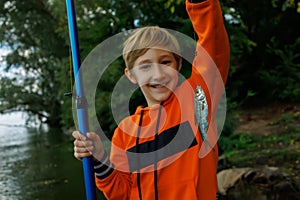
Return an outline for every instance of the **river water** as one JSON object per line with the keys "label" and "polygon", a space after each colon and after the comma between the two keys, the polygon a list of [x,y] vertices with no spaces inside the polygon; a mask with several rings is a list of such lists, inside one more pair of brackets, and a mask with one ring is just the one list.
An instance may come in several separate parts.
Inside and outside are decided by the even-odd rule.
{"label": "river water", "polygon": [[43,130],[35,127],[26,127],[21,113],[0,115],[0,200],[63,200],[67,199],[78,200],[85,200],[84,186],[82,168],[82,163],[73,157],[73,140],[69,134],[63,134],[60,130],[50,129]]}

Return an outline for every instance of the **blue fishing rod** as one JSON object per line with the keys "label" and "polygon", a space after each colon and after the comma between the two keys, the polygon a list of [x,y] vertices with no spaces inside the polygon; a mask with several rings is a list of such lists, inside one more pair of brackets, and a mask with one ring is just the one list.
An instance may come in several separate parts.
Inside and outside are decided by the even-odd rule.
{"label": "blue fishing rod", "polygon": [[[69,30],[71,49],[72,55],[73,69],[75,80],[75,87],[76,91],[75,98],[75,102],[77,113],[78,127],[80,132],[85,135],[89,131],[88,118],[87,101],[84,92],[82,80],[82,75],[79,70],[81,62],[80,60],[78,40],[77,30],[76,19],[74,4],[73,0],[66,0],[67,13],[68,19]],[[84,177],[86,196],[86,200],[96,200],[96,190],[94,177],[93,164],[93,158],[92,156],[86,157],[82,159],[83,165]]]}

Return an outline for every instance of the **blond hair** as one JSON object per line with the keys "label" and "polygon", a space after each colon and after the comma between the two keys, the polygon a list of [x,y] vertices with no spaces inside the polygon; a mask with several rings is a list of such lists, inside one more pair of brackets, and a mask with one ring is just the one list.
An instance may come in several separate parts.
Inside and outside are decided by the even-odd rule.
{"label": "blond hair", "polygon": [[128,69],[132,69],[136,60],[141,56],[146,53],[148,49],[153,48],[159,48],[173,52],[173,53],[179,68],[179,64],[181,59],[180,52],[180,48],[177,39],[170,33],[166,29],[155,26],[150,26],[146,27],[140,28],[134,30],[129,37],[124,43],[123,52],[123,58]]}

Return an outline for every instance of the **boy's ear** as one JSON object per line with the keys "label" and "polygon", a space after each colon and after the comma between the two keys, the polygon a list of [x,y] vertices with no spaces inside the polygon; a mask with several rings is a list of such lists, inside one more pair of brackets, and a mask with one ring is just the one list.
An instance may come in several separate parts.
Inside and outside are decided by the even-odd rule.
{"label": "boy's ear", "polygon": [[182,59],[181,57],[178,63],[178,71],[180,71],[182,67]]}
{"label": "boy's ear", "polygon": [[127,67],[126,67],[124,71],[126,76],[127,76],[127,77],[133,84],[137,84],[137,81],[134,76]]}

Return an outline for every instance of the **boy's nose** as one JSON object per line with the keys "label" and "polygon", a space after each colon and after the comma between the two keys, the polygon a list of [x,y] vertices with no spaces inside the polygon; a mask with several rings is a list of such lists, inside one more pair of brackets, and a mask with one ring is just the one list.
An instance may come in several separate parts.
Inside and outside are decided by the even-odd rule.
{"label": "boy's nose", "polygon": [[165,73],[163,69],[163,67],[158,64],[154,64],[152,72],[152,77],[157,80],[163,79],[165,75]]}

